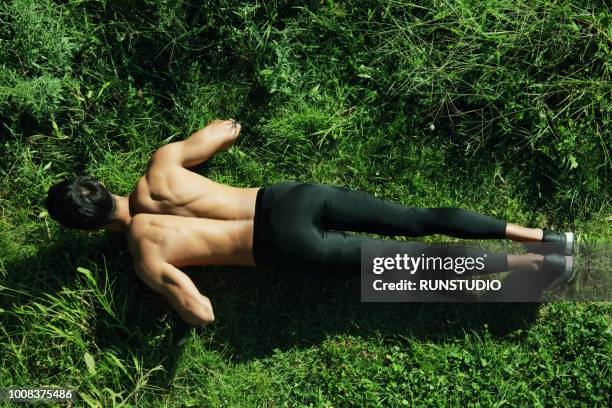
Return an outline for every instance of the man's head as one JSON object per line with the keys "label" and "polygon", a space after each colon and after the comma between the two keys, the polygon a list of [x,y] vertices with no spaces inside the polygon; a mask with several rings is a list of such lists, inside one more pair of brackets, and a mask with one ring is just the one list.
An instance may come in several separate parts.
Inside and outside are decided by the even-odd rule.
{"label": "man's head", "polygon": [[51,187],[48,192],[46,206],[49,216],[65,227],[89,230],[94,230],[108,225],[113,219],[115,212],[115,200],[113,196],[96,178],[89,176],[82,176],[72,180],[65,180]]}

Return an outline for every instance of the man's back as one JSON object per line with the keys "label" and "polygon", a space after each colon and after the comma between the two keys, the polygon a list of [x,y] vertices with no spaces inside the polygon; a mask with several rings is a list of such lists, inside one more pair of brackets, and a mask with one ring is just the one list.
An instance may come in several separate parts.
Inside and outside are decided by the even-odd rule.
{"label": "man's back", "polygon": [[132,214],[144,213],[157,214],[165,214],[223,220],[253,220],[255,201],[258,188],[238,188],[217,183],[203,176],[182,167],[167,165],[154,170],[164,173],[160,176],[148,172],[139,180],[130,196],[130,205]]}
{"label": "man's back", "polygon": [[144,266],[147,270],[151,264],[158,262],[166,262],[178,267],[189,265],[254,265],[252,254],[253,220],[220,220],[169,215],[137,214],[132,220],[128,234],[130,249],[134,256],[134,260],[138,267]]}
{"label": "man's back", "polygon": [[183,216],[224,220],[253,220],[255,201],[258,188],[237,188],[217,183],[188,169],[201,163],[217,152],[226,149],[233,144],[240,131],[240,126],[234,122],[217,120],[213,122],[184,141],[169,144],[159,149],[152,157],[145,175],[139,180],[130,196],[130,211],[133,215],[141,213],[178,215]]}
{"label": "man's back", "polygon": [[255,266],[252,252],[253,220],[219,220],[168,215],[139,214],[132,217],[128,233],[129,248],[133,256],[136,273],[153,290],[163,295],[186,322],[196,325],[208,324],[214,320],[213,310],[209,299],[202,295],[188,276],[178,268],[185,265],[242,265]]}

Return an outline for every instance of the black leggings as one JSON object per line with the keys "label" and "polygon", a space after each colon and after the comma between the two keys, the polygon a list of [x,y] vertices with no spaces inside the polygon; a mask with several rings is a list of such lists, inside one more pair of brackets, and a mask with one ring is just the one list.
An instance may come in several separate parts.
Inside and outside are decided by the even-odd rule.
{"label": "black leggings", "polygon": [[[360,236],[347,234],[342,231],[372,233],[387,236],[408,236],[415,237],[433,234],[442,234],[462,238],[485,239],[504,239],[507,222],[457,208],[422,208],[408,207],[380,199],[368,194],[334,186],[302,183],[283,183],[263,188],[257,193],[254,226],[253,252],[256,265],[267,267],[315,271],[360,272],[361,244],[370,241],[386,241]],[[414,241],[414,246],[425,246]]]}

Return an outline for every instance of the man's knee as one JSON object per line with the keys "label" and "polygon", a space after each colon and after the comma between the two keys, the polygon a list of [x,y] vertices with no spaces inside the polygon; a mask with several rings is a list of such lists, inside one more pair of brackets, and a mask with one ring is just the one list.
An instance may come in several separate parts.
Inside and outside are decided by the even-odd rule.
{"label": "man's knee", "polygon": [[415,235],[420,236],[428,234],[435,223],[435,218],[436,216],[434,208],[425,208],[409,207],[407,213],[407,217],[411,225],[412,230],[414,231]]}

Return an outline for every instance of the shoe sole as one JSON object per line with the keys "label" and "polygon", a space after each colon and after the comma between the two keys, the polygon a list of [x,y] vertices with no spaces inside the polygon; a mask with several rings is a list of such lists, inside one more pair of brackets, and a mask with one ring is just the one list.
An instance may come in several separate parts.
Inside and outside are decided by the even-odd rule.
{"label": "shoe sole", "polygon": [[573,280],[575,276],[573,256],[564,256],[565,260],[565,265],[563,273],[549,285],[547,289],[550,289],[555,287],[562,283],[569,282]]}
{"label": "shoe sole", "polygon": [[570,255],[570,257],[573,253],[575,236],[573,232],[565,232],[566,243],[565,248],[565,255]]}

